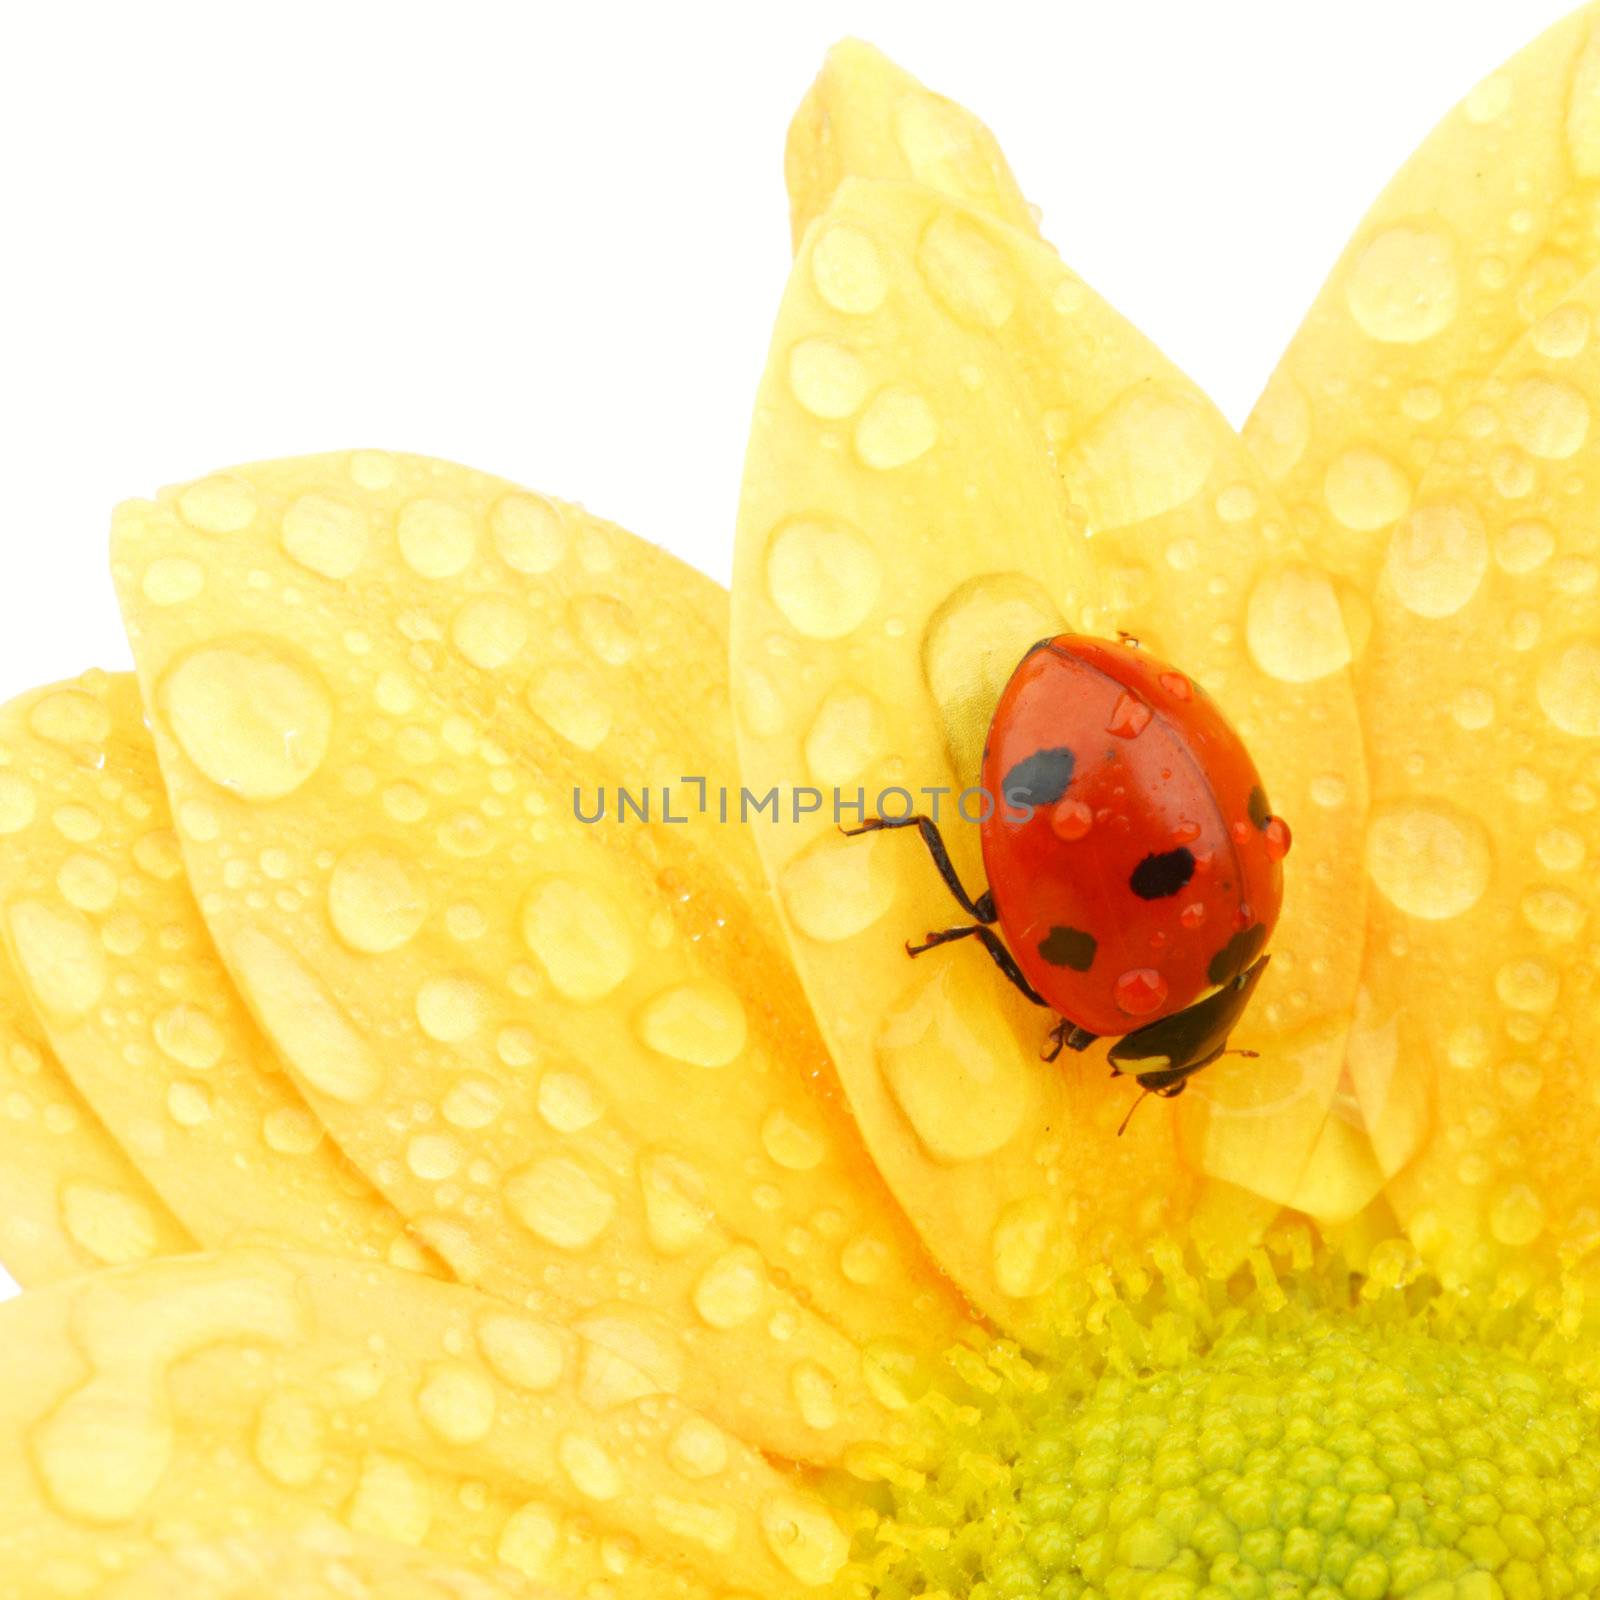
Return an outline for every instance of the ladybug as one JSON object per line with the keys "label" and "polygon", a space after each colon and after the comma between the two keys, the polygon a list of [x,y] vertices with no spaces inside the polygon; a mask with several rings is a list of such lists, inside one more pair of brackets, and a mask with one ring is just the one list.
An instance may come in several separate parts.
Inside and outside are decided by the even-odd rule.
{"label": "ladybug", "polygon": [[1116,642],[1068,634],[1039,641],[1023,657],[999,698],[983,749],[981,847],[990,887],[974,900],[966,893],[930,817],[875,818],[848,833],[916,826],[945,882],[973,923],[932,932],[907,950],[912,957],[956,940],[976,937],[1007,978],[1031,1001],[1058,1014],[1044,1059],[1111,1037],[1112,1072],[1133,1075],[1144,1095],[1177,1096],[1201,1068],[1229,1052],[1227,1040],[1258,986],[1270,958],[1264,953],[1280,909],[1289,828],[1273,814],[1250,754],[1210,698],[1185,673],[1144,653],[1129,635]]}

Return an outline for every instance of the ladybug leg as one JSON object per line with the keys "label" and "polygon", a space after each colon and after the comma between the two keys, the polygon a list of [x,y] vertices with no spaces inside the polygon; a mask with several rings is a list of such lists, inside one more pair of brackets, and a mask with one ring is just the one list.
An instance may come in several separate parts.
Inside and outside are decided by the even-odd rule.
{"label": "ladybug leg", "polygon": [[977,938],[1001,972],[1025,997],[1035,1004],[1043,1006],[1048,1004],[1030,984],[1010,953],[991,928],[981,925],[969,925],[930,932],[921,945],[906,944],[907,954],[914,957],[929,950],[954,941],[971,937]]}
{"label": "ladybug leg", "polygon": [[1047,1037],[1049,1048],[1041,1052],[1041,1059],[1047,1062],[1055,1062],[1065,1048],[1079,1053],[1097,1040],[1098,1036],[1065,1018],[1060,1018]]}
{"label": "ladybug leg", "polygon": [[841,832],[850,837],[886,829],[916,827],[944,883],[963,910],[983,924],[991,924],[997,919],[992,897],[988,891],[976,899],[969,896],[958,876],[936,824],[931,818],[921,815],[912,815],[902,818],[872,818],[855,828],[841,828]]}

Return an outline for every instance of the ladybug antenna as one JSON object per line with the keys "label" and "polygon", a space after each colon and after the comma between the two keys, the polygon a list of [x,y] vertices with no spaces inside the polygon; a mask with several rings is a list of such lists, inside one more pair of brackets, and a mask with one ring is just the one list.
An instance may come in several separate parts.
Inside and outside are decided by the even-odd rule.
{"label": "ladybug antenna", "polygon": [[1223,1050],[1220,1056],[1235,1056],[1247,1059],[1259,1059],[1260,1052],[1252,1049],[1236,1047]]}
{"label": "ladybug antenna", "polygon": [[1153,1091],[1145,1088],[1133,1103],[1119,1125],[1116,1136],[1121,1137],[1130,1123],[1134,1114]]}

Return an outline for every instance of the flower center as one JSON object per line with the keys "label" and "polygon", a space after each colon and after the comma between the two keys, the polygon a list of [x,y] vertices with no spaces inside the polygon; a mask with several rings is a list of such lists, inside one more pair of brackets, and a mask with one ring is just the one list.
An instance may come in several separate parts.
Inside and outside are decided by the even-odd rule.
{"label": "flower center", "polygon": [[1169,1293],[1114,1302],[1047,1362],[1003,1344],[952,1353],[965,1393],[926,1400],[931,1442],[885,1473],[879,1500],[866,1516],[845,1581],[884,1600],[921,1595],[1196,1600],[1298,1595],[1374,1600],[1393,1595],[1474,1600],[1590,1593],[1600,1587],[1600,1346],[1566,1338],[1532,1315],[1486,1311],[1469,1326],[1434,1293],[1343,1293],[1333,1275],[1307,1274],[1266,1296],[1188,1282],[1194,1303],[1179,1307]]}

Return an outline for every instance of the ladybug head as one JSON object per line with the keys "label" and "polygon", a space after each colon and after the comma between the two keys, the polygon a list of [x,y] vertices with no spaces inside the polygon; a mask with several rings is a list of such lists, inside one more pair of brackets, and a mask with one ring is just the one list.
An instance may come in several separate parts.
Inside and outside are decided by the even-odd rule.
{"label": "ladybug head", "polygon": [[1109,1060],[1116,1070],[1134,1073],[1143,1088],[1158,1093],[1175,1093],[1186,1078],[1226,1052],[1228,1038],[1248,1004],[1271,958],[1264,956],[1197,1003],[1140,1028],[1118,1040],[1109,1050]]}

